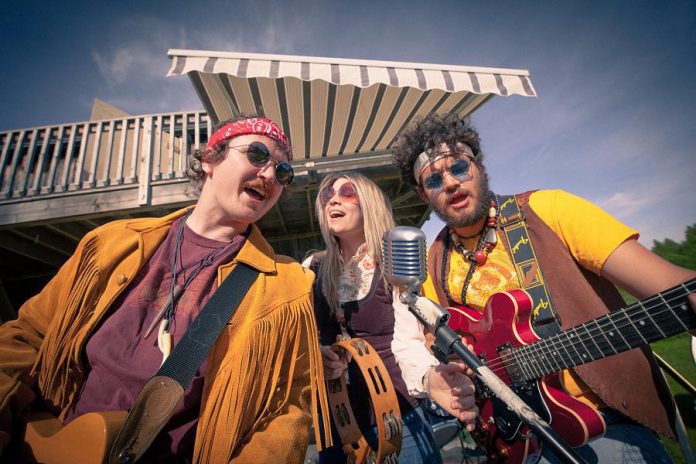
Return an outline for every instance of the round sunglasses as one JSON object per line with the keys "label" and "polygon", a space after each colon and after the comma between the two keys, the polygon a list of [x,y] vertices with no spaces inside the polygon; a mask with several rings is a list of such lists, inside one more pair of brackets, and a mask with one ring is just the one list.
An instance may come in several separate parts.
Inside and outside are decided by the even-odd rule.
{"label": "round sunglasses", "polygon": [[294,176],[294,171],[292,167],[289,163],[284,161],[280,162],[274,160],[271,156],[269,148],[264,143],[257,141],[247,144],[227,147],[234,148],[241,152],[240,147],[247,147],[245,154],[250,163],[255,167],[261,169],[266,167],[269,163],[273,163],[276,181],[280,186],[285,187],[289,186],[293,182]]}
{"label": "round sunglasses", "polygon": [[338,194],[338,195],[341,200],[357,204],[359,202],[359,198],[357,190],[354,184],[350,182],[345,182],[336,191],[333,186],[326,188],[320,192],[319,199],[322,206],[326,206],[333,197]]}
{"label": "round sunglasses", "polygon": [[454,177],[461,182],[464,182],[472,179],[470,172],[470,168],[471,162],[466,158],[458,158],[443,172],[432,172],[424,179],[422,184],[424,188],[433,191],[438,191],[444,187],[444,175],[448,172]]}

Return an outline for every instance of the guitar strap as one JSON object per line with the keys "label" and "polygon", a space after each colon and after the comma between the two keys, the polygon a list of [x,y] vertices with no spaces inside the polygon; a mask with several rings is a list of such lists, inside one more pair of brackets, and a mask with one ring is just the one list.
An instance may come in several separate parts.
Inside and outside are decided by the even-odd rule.
{"label": "guitar strap", "polygon": [[513,262],[521,288],[529,294],[533,303],[532,320],[535,331],[540,337],[544,338],[561,332],[560,321],[537,259],[526,225],[526,220],[515,195],[497,196],[500,207],[499,222],[507,243],[509,252]]}
{"label": "guitar strap", "polygon": [[108,462],[112,464],[123,464],[135,462],[142,457],[154,439],[166,424],[183,398],[185,390],[208,353],[211,347],[231,318],[251,286],[258,277],[259,271],[240,262],[224,280],[200,312],[159,370],[147,383],[136,399],[123,424],[110,451]]}

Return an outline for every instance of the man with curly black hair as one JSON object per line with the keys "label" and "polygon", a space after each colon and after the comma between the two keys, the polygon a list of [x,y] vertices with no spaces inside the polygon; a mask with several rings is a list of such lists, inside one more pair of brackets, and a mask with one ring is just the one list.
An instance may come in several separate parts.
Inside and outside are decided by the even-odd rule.
{"label": "man with curly black hair", "polygon": [[[418,120],[399,135],[393,147],[393,155],[402,177],[446,224],[430,248],[428,255],[428,278],[423,287],[424,295],[446,307],[460,305],[484,313],[489,296],[524,289],[530,294],[535,336],[547,337],[606,314],[625,305],[614,286],[622,287],[637,298],[645,298],[694,278],[695,272],[675,266],[647,250],[637,242],[638,233],[587,201],[560,190],[540,190],[516,195],[498,196],[491,192],[478,133],[468,120],[452,115],[430,114]],[[648,346],[624,351],[594,362],[586,358],[586,347],[574,348],[579,358],[572,368],[561,368],[557,378],[571,407],[558,408],[550,401],[553,424],[564,438],[575,434],[581,437],[574,445],[587,462],[671,462],[655,431],[674,438],[675,409],[670,392]],[[405,377],[410,393],[422,393],[431,371],[415,372],[408,359],[395,353],[404,373],[414,373]],[[542,462],[557,462],[557,457],[532,439],[521,456],[541,454]],[[598,331],[594,354],[609,343],[609,336]],[[512,441],[502,446],[506,453],[515,453],[522,441]],[[695,307],[696,298],[691,288],[682,295]],[[498,325],[494,325],[491,337],[501,336]],[[591,436],[602,434],[601,438],[586,443]],[[567,417],[579,416],[580,420],[568,422]],[[509,320],[510,338],[515,321]],[[488,449],[493,458],[500,451]],[[492,430],[490,422],[481,429]]]}

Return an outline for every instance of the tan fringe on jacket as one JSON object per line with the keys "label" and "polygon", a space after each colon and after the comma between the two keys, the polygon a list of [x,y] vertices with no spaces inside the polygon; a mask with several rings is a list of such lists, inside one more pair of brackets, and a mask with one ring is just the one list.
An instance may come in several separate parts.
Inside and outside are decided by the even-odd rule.
{"label": "tan fringe on jacket", "polygon": [[[330,417],[330,410],[329,406],[323,367],[323,360],[319,347],[319,343],[309,343],[310,361],[310,383],[311,387],[313,424],[317,449],[321,451],[324,446],[329,447],[333,445]],[[319,341],[319,336],[313,313],[313,306],[311,303],[308,310],[312,313],[312,318],[303,317],[310,342],[311,340]],[[319,411],[323,411],[321,425],[319,422]],[[323,429],[324,442],[322,444],[321,433]]]}
{"label": "tan fringe on jacket", "polygon": [[100,272],[96,259],[96,251],[99,246],[99,237],[95,236],[86,241],[74,275],[78,278],[74,282],[65,302],[66,311],[56,311],[56,315],[50,325],[31,373],[33,375],[38,372],[38,383],[45,399],[55,407],[61,410],[60,419],[64,419],[68,409],[74,398],[78,388],[82,383],[82,374],[80,366],[80,346],[85,334],[80,333],[88,329],[88,322],[102,290],[98,284]]}
{"label": "tan fringe on jacket", "polygon": [[[202,444],[194,458],[194,462],[205,463],[228,462],[241,445],[251,437],[242,435],[243,431],[253,432],[264,428],[271,419],[282,414],[291,397],[300,395],[305,405],[307,391],[291,391],[292,377],[297,374],[296,369],[309,369],[313,421],[318,447],[322,446],[318,435],[320,425],[327,433],[326,446],[331,444],[328,414],[323,414],[323,422],[319,424],[318,407],[328,412],[325,386],[320,352],[315,341],[318,337],[310,298],[302,297],[277,308],[270,314],[261,319],[250,322],[248,327],[241,327],[237,330],[244,332],[244,345],[233,348],[236,354],[216,372],[214,385],[210,392],[198,426],[196,441]],[[309,353],[309,360],[297,356],[302,350]],[[286,433],[296,433],[296,430],[285,430]]]}

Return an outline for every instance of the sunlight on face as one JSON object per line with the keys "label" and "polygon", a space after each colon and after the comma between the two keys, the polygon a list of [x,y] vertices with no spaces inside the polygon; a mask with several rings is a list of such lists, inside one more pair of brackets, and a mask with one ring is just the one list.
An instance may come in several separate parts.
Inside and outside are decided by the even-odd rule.
{"label": "sunlight on face", "polygon": [[348,180],[344,178],[340,178],[335,181],[332,186],[326,189],[328,192],[334,194],[329,196],[326,192],[322,192],[325,213],[330,233],[338,238],[342,240],[358,238],[364,240],[364,220],[358,194],[354,185]]}

